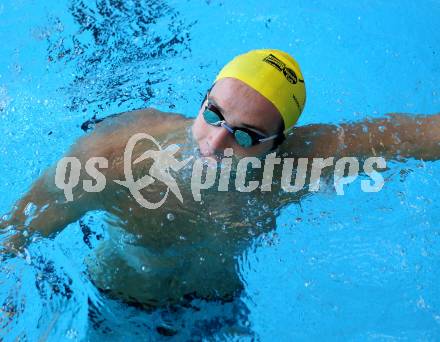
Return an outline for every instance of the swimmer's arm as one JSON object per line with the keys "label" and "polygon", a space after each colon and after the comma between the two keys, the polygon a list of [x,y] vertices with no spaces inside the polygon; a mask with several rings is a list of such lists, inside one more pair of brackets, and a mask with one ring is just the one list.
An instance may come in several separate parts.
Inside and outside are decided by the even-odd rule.
{"label": "swimmer's arm", "polygon": [[74,194],[76,201],[67,202],[63,191],[57,188],[54,181],[55,177],[55,166],[47,170],[32,186],[30,190],[17,202],[10,214],[6,215],[0,221],[0,230],[8,228],[13,230],[13,233],[4,246],[8,251],[17,251],[26,245],[34,233],[39,233],[39,235],[46,237],[50,236],[67,226],[68,224],[77,220],[86,212],[98,208],[95,196],[75,191]]}
{"label": "swimmer's arm", "polygon": [[340,153],[347,155],[372,156],[382,156],[386,158],[413,158],[427,160],[436,160],[440,158],[440,115],[417,115],[395,114],[388,114],[385,118],[366,121],[355,124],[345,124],[340,126],[343,131],[343,139],[344,143]]}
{"label": "swimmer's arm", "polygon": [[40,178],[33,183],[30,189],[14,206],[11,212],[0,219],[0,233],[12,230],[12,234],[5,243],[6,252],[16,252],[25,247],[34,233],[45,237],[49,237],[60,231],[69,224],[81,218],[87,211],[99,209],[99,194],[85,192],[81,186],[83,179],[91,179],[91,177],[86,177],[83,169],[86,162],[89,158],[103,156],[103,152],[109,154],[113,149],[110,131],[103,134],[93,133],[79,138],[64,157],[76,157],[82,165],[78,185],[72,189],[73,201],[67,201],[64,191],[55,185],[56,164],[47,169]]}
{"label": "swimmer's arm", "polygon": [[[179,115],[170,116],[153,109],[142,110],[124,113],[118,116],[100,123],[93,132],[79,139],[65,156],[77,158],[82,166],[79,183],[73,190],[73,201],[68,202],[63,191],[56,186],[55,179],[56,165],[47,170],[32,186],[29,192],[21,199],[17,203],[6,219],[0,219],[0,234],[4,228],[12,228],[16,233],[10,240],[12,249],[18,249],[27,243],[28,239],[22,232],[27,231],[29,236],[36,232],[44,236],[50,236],[60,231],[70,223],[74,222],[80,218],[87,212],[93,210],[100,210],[112,205],[112,201],[115,201],[115,183],[111,181],[125,179],[122,163],[125,147],[129,138],[134,134],[140,132],[147,132],[156,137],[160,137],[168,131],[170,126],[187,126],[187,119]],[[85,192],[80,185],[84,179],[93,179],[83,171],[86,161],[93,157],[105,157],[109,162],[108,168],[100,171],[106,177],[107,185],[101,193]],[[28,215],[29,210],[34,207],[36,212],[32,215]],[[132,170],[134,173],[143,172],[141,168]],[[143,168],[148,168],[148,164],[143,163]]]}
{"label": "swimmer's arm", "polygon": [[30,190],[18,201],[10,214],[6,215],[6,219],[0,220],[0,231],[6,228],[13,230],[13,234],[6,244],[6,252],[15,252],[23,248],[30,241],[30,237],[35,233],[45,237],[49,237],[62,230],[69,224],[76,221],[89,211],[102,209],[102,197],[109,197],[107,189],[100,193],[87,192],[82,188],[83,180],[93,180],[84,170],[86,162],[93,157],[105,157],[109,162],[109,168],[105,170],[99,170],[108,179],[117,179],[118,175],[123,174],[121,167],[114,160],[123,154],[119,132],[120,126],[108,121],[105,125],[97,126],[95,131],[77,140],[63,157],[74,157],[80,162],[81,168],[78,184],[72,189],[73,201],[67,201],[64,190],[57,187],[55,183],[56,165],[51,167],[32,185]]}
{"label": "swimmer's arm", "polygon": [[435,160],[440,158],[440,115],[422,115],[388,114],[384,118],[368,120],[362,122],[342,124],[338,126],[334,125],[309,125],[296,128],[282,151],[286,151],[298,157],[333,157],[353,156],[358,157],[381,156],[385,158],[414,158],[428,160]]}

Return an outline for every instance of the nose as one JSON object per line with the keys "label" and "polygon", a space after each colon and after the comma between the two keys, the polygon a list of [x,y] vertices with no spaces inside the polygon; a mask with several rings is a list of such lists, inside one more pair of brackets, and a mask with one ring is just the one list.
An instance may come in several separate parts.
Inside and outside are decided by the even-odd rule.
{"label": "nose", "polygon": [[228,147],[228,139],[230,139],[230,133],[225,127],[221,126],[219,127],[212,127],[208,139],[207,143],[213,154],[220,152],[223,152],[224,149]]}

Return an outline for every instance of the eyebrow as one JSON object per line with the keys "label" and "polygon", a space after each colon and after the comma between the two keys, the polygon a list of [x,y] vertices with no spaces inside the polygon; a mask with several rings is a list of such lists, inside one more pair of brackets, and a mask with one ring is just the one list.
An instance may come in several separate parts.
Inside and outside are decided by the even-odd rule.
{"label": "eyebrow", "polygon": [[[268,135],[267,132],[265,132],[250,124],[243,123],[237,128],[241,127],[249,129],[255,132],[256,133],[261,135],[265,137],[269,137],[269,133]],[[207,100],[216,106],[223,116],[224,118],[224,109],[209,95],[208,94]]]}

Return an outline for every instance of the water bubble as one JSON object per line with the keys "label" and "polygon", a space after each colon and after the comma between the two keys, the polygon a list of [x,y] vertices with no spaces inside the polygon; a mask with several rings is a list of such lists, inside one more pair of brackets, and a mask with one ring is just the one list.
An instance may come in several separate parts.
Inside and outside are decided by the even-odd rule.
{"label": "water bubble", "polygon": [[75,341],[78,337],[78,332],[74,329],[69,329],[68,331],[67,329],[66,336],[67,338],[72,340],[75,339]]}
{"label": "water bubble", "polygon": [[24,249],[25,255],[25,260],[27,264],[31,264],[31,257],[29,252],[26,248]]}
{"label": "water bubble", "polygon": [[45,211],[49,208],[49,204],[46,204],[40,208],[39,212],[41,213]]}
{"label": "water bubble", "polygon": [[393,142],[397,144],[400,144],[401,142],[401,140],[398,135],[394,134],[392,135],[393,139]]}
{"label": "water bubble", "polygon": [[417,305],[418,308],[422,309],[426,309],[427,307],[427,305],[425,301],[422,297],[419,297],[419,301],[418,299],[416,306]]}
{"label": "water bubble", "polygon": [[30,202],[26,205],[26,206],[24,210],[24,214],[27,216],[32,216],[34,215],[37,208],[37,207],[34,203]]}
{"label": "water bubble", "polygon": [[256,203],[256,199],[254,198],[250,198],[252,199],[248,199],[247,203],[249,204],[247,205],[254,205]]}
{"label": "water bubble", "polygon": [[173,221],[175,218],[174,214],[170,213],[169,212],[166,216],[169,221]]}

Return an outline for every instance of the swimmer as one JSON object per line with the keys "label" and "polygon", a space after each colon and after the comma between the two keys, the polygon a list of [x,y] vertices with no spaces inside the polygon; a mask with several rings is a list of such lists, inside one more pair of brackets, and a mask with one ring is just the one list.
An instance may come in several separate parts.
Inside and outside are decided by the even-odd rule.
{"label": "swimmer", "polygon": [[[226,148],[232,148],[235,156],[263,156],[273,150],[284,157],[299,157],[382,156],[386,158],[417,158],[434,161],[440,154],[440,115],[417,115],[389,114],[383,118],[336,125],[327,124],[295,125],[304,108],[306,100],[305,82],[299,64],[288,54],[278,50],[255,50],[236,57],[221,70],[204,99],[195,120],[176,114],[164,113],[154,109],[137,110],[110,117],[97,124],[93,132],[80,138],[64,156],[77,157],[83,166],[90,157],[105,157],[109,162],[108,168],[100,170],[108,180],[105,189],[99,193],[86,192],[79,187],[73,189],[74,201],[67,202],[62,191],[54,183],[56,166],[51,167],[34,183],[29,191],[0,222],[0,229],[14,233],[0,251],[21,251],[35,232],[44,237],[51,237],[89,212],[99,210],[105,212],[109,238],[99,244],[86,260],[90,277],[94,284],[111,296],[150,307],[184,303],[193,298],[230,300],[240,292],[243,286],[237,271],[237,264],[240,257],[256,236],[275,228],[276,213],[282,206],[299,200],[306,190],[291,194],[276,188],[269,192],[240,193],[236,191],[205,193],[202,202],[191,201],[188,177],[177,178],[184,202],[172,194],[159,209],[149,210],[141,207],[133,198],[127,188],[111,180],[125,180],[123,162],[124,150],[128,140],[136,133],[147,133],[165,145],[178,144],[186,148],[185,157],[192,151],[192,142],[205,158],[220,159]],[[151,146],[139,143],[133,153],[133,159],[138,161],[132,170],[137,178],[144,176],[151,165],[151,158],[144,159],[141,155]],[[159,180],[149,179],[149,186],[143,194],[159,200],[166,188]],[[82,170],[79,178],[90,179]],[[35,210],[29,215],[29,205]]]}

